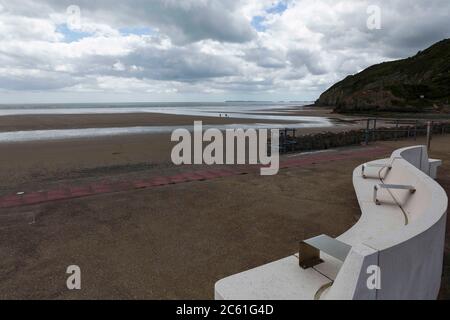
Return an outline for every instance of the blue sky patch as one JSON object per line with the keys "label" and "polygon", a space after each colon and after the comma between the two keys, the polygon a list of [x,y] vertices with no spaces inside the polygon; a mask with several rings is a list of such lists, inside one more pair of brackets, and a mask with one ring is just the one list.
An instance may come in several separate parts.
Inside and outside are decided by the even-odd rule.
{"label": "blue sky patch", "polygon": [[253,18],[251,24],[256,30],[262,32],[266,30],[267,29],[264,23],[266,21],[265,17],[261,16],[256,16],[254,17]]}
{"label": "blue sky patch", "polygon": [[[287,1],[279,1],[271,6],[271,7],[265,10],[266,14],[281,14],[287,10],[288,6]],[[265,24],[266,18],[263,16],[254,16],[252,20],[251,24],[257,31],[262,32],[266,31],[267,28]]]}
{"label": "blue sky patch", "polygon": [[268,9],[265,11],[269,14],[280,14],[284,12],[288,9],[288,6],[286,1],[281,1],[279,2]]}
{"label": "blue sky patch", "polygon": [[67,24],[61,24],[56,27],[56,31],[64,35],[64,40],[69,43],[72,42],[76,42],[84,38],[92,36],[93,34],[85,32],[79,31],[74,30],[68,27]]}

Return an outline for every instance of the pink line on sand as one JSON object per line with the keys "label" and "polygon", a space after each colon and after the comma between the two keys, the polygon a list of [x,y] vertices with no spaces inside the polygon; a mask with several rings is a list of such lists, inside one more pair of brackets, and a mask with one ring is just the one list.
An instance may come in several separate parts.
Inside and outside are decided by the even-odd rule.
{"label": "pink line on sand", "polygon": [[[256,166],[234,167],[230,166],[225,168],[187,172],[171,176],[163,176],[133,181],[100,181],[84,186],[65,186],[58,189],[30,193],[21,195],[17,194],[0,197],[0,208],[12,208],[33,205],[48,203],[56,201],[87,197],[96,195],[107,194],[126,191],[159,187],[176,184],[181,184],[196,181],[204,181],[233,176],[258,172],[261,166]],[[359,156],[380,156],[386,154],[389,150],[379,147],[371,147],[373,148],[345,151],[329,152],[305,155],[283,161],[279,164],[281,169],[300,167],[320,163],[338,161],[344,160]]]}

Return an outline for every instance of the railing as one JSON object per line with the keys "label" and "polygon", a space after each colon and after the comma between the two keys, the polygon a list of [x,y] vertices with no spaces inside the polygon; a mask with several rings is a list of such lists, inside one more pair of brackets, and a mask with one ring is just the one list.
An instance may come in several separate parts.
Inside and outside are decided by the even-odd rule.
{"label": "railing", "polygon": [[[445,121],[410,120],[398,119],[388,119],[368,118],[370,119],[358,120],[367,122],[365,133],[365,144],[367,145],[371,142],[377,141],[381,134],[386,133],[393,134],[393,140],[397,140],[403,138],[412,138],[417,141],[418,136],[427,136],[427,145],[429,150],[430,148],[432,139],[434,134],[439,134],[443,135],[450,132],[450,123]],[[381,121],[391,126],[379,128],[377,126]]]}
{"label": "railing", "polygon": [[[347,131],[331,132],[323,132],[308,134],[302,134],[302,129],[296,129],[288,128],[281,130],[280,134],[279,149],[282,154],[293,152],[302,152],[322,150],[346,146],[363,144],[368,145],[373,142],[384,140],[417,139],[422,136],[428,136],[428,146],[430,146],[434,135],[439,135],[450,134],[450,121],[438,121],[416,120],[397,119],[375,118],[363,118],[352,121],[360,123],[359,128],[351,128]],[[271,149],[271,141],[268,142],[269,150]]]}

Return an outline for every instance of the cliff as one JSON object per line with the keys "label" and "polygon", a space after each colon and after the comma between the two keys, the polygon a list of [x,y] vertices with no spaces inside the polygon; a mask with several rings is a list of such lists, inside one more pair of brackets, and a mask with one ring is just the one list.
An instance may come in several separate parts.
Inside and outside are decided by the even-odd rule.
{"label": "cliff", "polygon": [[344,113],[373,112],[381,111],[388,112],[450,112],[450,38],[436,44],[412,57],[397,61],[387,62],[372,66],[357,74],[348,77],[333,86],[321,95],[315,105],[334,107],[336,112]]}

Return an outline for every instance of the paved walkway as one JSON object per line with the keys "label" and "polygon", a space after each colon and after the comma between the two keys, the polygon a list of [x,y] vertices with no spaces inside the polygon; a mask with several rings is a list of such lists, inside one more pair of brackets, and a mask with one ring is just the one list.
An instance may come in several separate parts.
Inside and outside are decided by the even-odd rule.
{"label": "paved walkway", "polygon": [[[82,186],[70,186],[72,185],[61,186],[57,189],[21,194],[17,193],[0,197],[0,208],[13,208],[47,203],[57,201],[66,200],[104,194],[151,188],[155,188],[168,185],[187,183],[195,181],[204,181],[228,177],[253,173],[257,173],[261,167],[259,166],[225,166],[218,169],[192,171],[170,176],[159,176],[141,180],[133,180],[111,181],[103,180]],[[370,156],[375,159],[380,156],[386,154],[389,150],[379,147],[365,147],[351,150],[339,151],[332,151],[295,156],[281,161],[280,168],[283,169],[308,166],[312,164],[343,160],[361,156]]]}

